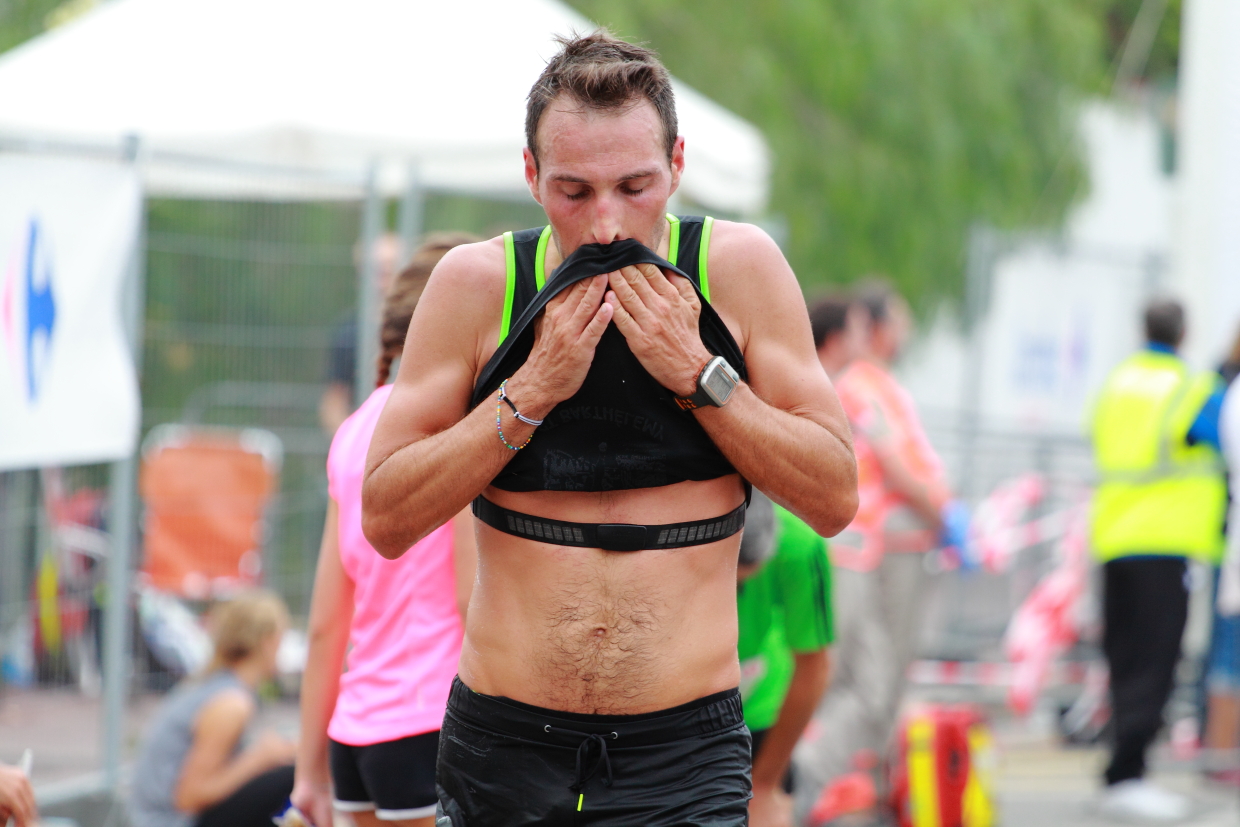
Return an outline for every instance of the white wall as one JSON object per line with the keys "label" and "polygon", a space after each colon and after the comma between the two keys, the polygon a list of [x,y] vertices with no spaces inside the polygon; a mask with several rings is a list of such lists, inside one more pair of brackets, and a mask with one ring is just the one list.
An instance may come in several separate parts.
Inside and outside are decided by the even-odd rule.
{"label": "white wall", "polygon": [[1211,367],[1229,347],[1240,327],[1240,47],[1240,4],[1233,0],[1190,0],[1185,4],[1180,86],[1179,128],[1178,211],[1175,227],[1175,286],[1189,306],[1190,329],[1185,351],[1188,360],[1199,368]]}
{"label": "white wall", "polygon": [[1083,108],[1079,123],[1090,176],[1090,193],[1069,215],[1062,238],[1025,240],[1000,258],[993,269],[989,303],[976,340],[966,343],[953,319],[944,313],[903,359],[901,375],[921,407],[930,411],[949,412],[963,409],[972,372],[979,374],[982,421],[993,427],[1070,434],[1080,434],[1089,400],[1109,369],[1139,345],[1139,310],[1146,297],[1164,282],[1172,235],[1172,181],[1161,171],[1159,126],[1146,111],[1110,103],[1092,103]]}

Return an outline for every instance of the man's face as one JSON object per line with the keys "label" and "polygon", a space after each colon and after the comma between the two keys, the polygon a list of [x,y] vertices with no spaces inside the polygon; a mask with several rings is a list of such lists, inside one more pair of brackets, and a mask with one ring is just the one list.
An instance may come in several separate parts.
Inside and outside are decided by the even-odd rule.
{"label": "man's face", "polygon": [[655,250],[663,237],[667,200],[677,188],[684,165],[683,138],[677,138],[670,162],[666,152],[661,121],[653,104],[644,99],[623,109],[603,111],[583,108],[568,95],[559,95],[545,110],[538,127],[539,166],[528,148],[524,151],[526,179],[532,194],[546,212],[561,254],[566,257],[583,244],[606,243],[632,238]]}

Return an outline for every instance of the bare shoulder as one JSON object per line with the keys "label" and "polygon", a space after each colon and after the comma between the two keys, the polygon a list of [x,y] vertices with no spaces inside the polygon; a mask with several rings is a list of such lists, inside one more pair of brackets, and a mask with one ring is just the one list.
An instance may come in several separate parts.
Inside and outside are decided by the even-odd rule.
{"label": "bare shoulder", "polygon": [[765,331],[786,333],[799,330],[802,326],[808,331],[808,319],[802,294],[797,279],[779,247],[764,230],[752,224],[717,220],[712,233],[708,253],[708,271],[712,303],[722,315],[740,329],[746,340]]}
{"label": "bare shoulder", "polygon": [[255,701],[251,694],[239,688],[229,688],[221,691],[212,696],[203,706],[196,717],[196,729],[203,731],[231,730],[244,728],[257,710]]}
{"label": "bare shoulder", "polygon": [[472,361],[484,358],[485,342],[493,342],[492,330],[497,332],[504,300],[506,277],[504,244],[501,236],[486,241],[458,246],[449,251],[436,266],[418,303],[409,332],[408,351],[418,354],[420,364],[432,363],[439,358],[456,358],[472,350]]}

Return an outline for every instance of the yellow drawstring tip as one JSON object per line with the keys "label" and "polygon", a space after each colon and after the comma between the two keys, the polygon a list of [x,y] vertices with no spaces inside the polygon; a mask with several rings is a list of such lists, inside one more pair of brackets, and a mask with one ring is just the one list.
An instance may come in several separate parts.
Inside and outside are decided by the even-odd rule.
{"label": "yellow drawstring tip", "polygon": [[580,792],[579,799],[577,809],[578,812],[582,812],[584,794]]}

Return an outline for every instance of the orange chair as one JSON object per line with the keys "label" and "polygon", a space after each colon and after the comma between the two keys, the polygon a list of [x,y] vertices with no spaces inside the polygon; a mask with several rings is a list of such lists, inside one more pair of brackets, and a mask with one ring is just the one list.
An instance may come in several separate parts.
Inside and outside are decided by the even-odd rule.
{"label": "orange chair", "polygon": [[283,446],[275,435],[262,429],[230,429],[201,426],[161,425],[151,430],[144,442],[139,489],[145,504],[143,578],[149,586],[194,600],[216,598],[259,583],[262,575],[262,548],[266,532],[265,511],[277,489]]}

